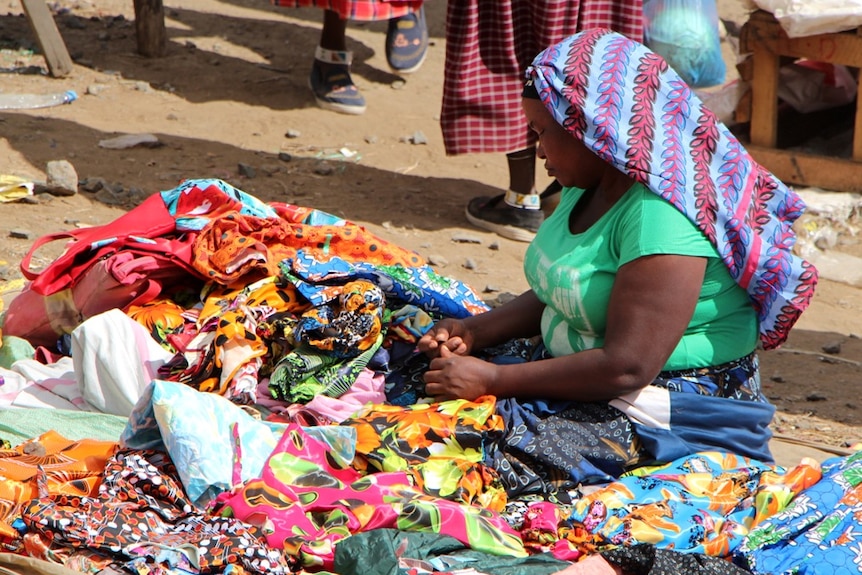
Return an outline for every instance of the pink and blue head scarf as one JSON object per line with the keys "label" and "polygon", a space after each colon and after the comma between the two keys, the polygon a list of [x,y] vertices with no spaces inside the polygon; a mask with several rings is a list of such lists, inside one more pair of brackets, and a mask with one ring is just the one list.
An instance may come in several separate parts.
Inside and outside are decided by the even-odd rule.
{"label": "pink and blue head scarf", "polygon": [[810,303],[818,277],[816,267],[792,254],[796,236],[791,226],[806,208],[800,198],[764,167],[755,162],[743,146],[701,101],[664,59],[641,44],[607,29],[592,29],[573,35],[540,53],[525,73],[533,82],[543,103],[559,124],[599,156],[675,206],[691,220],[715,246],[735,281],[748,292],[757,312],[763,349],[774,349],[784,342],[793,324]]}

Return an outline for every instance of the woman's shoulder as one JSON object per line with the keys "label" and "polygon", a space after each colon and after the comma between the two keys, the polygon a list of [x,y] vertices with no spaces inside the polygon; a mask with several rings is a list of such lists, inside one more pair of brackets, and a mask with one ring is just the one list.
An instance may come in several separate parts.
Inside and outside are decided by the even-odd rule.
{"label": "woman's shoulder", "polygon": [[638,181],[628,191],[625,198],[626,202],[625,209],[629,212],[635,212],[645,219],[653,221],[658,220],[667,222],[671,225],[695,225],[688,217],[668,200]]}

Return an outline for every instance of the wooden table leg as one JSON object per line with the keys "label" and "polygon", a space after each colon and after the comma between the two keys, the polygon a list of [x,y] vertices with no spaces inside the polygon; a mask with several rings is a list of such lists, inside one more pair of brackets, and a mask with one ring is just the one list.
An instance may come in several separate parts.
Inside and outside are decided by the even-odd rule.
{"label": "wooden table leg", "polygon": [[750,138],[752,144],[772,148],[776,147],[777,139],[778,107],[778,93],[780,57],[765,46],[757,46],[752,53],[753,67]]}
{"label": "wooden table leg", "polygon": [[166,29],[164,19],[164,9],[162,0],[134,0],[136,34],[138,51],[142,55],[148,57],[161,57],[166,54],[167,42]]}

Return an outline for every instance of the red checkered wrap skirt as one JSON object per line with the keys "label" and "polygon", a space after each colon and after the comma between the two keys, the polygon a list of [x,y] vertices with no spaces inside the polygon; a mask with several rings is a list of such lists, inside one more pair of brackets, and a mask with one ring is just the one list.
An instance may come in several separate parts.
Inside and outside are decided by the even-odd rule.
{"label": "red checkered wrap skirt", "polygon": [[643,33],[643,17],[642,0],[616,0],[598,1],[574,0],[449,0],[447,10],[446,33],[446,59],[441,124],[446,152],[451,155],[470,153],[511,152],[535,144],[535,136],[529,129],[520,104],[525,69],[540,51],[574,33],[592,27],[609,28],[641,42]]}
{"label": "red checkered wrap skirt", "polygon": [[274,5],[282,7],[314,7],[337,12],[342,20],[367,21],[377,21],[400,17],[418,10],[422,6],[423,0],[271,0]]}

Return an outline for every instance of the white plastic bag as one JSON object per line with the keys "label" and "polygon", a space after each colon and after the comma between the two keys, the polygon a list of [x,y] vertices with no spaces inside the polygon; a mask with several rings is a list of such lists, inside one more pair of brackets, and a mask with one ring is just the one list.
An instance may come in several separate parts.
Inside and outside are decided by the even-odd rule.
{"label": "white plastic bag", "polygon": [[777,96],[801,113],[805,113],[837,107],[853,102],[857,94],[857,83],[846,66],[802,60],[780,68],[780,78]]}
{"label": "white plastic bag", "polygon": [[719,85],[725,81],[726,69],[721,50],[719,31],[719,22],[715,0],[645,0],[644,5],[644,43],[652,50],[662,56],[675,71],[693,88],[701,88]]}
{"label": "white plastic bag", "polygon": [[758,7],[772,13],[789,37],[799,37],[838,32],[852,29],[862,25],[862,0],[755,0]]}

